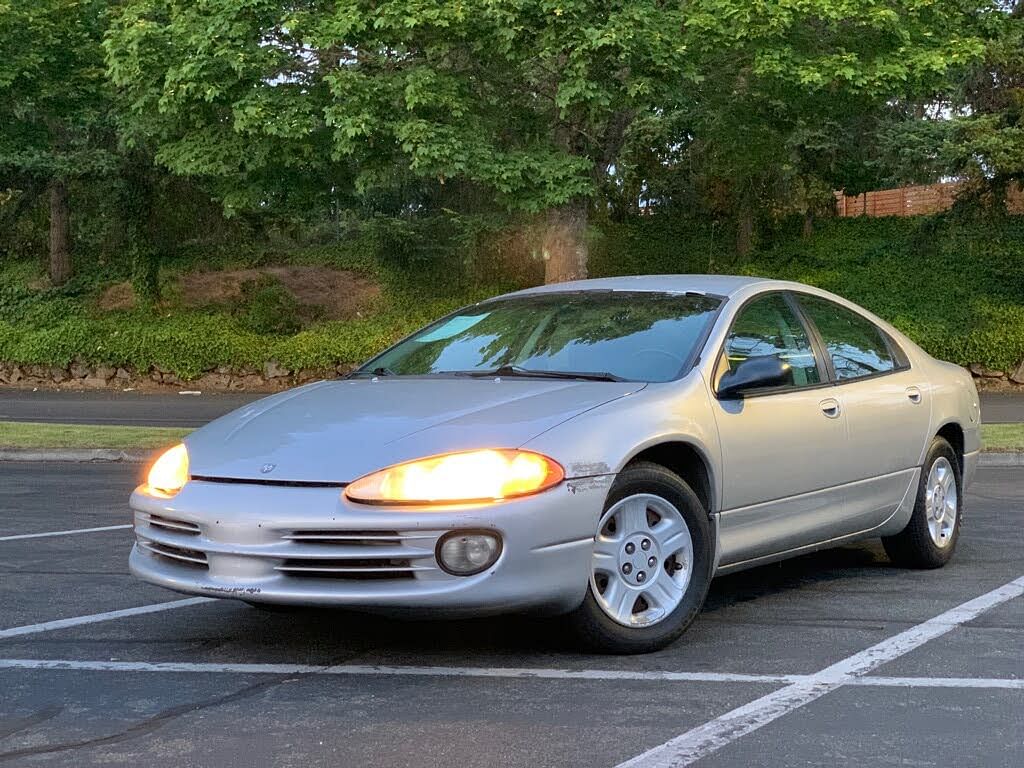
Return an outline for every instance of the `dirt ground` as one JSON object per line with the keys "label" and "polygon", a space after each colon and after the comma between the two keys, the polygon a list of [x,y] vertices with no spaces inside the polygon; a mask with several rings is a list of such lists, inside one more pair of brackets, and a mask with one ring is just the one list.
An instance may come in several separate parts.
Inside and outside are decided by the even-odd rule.
{"label": "dirt ground", "polygon": [[[201,307],[213,305],[229,305],[239,300],[243,283],[257,279],[262,275],[269,275],[280,281],[303,307],[318,308],[320,318],[332,320],[340,320],[358,316],[380,293],[380,287],[368,278],[350,271],[317,266],[275,266],[269,267],[187,273],[179,278],[173,290],[186,307]],[[100,309],[107,311],[130,309],[135,305],[135,297],[130,283],[124,282],[111,286],[104,291],[98,302]]]}

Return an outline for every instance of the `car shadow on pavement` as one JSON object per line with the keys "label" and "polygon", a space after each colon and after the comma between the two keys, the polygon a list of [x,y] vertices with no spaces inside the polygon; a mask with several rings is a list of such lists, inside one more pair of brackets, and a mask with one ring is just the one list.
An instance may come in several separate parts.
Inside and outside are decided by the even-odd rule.
{"label": "car shadow on pavement", "polygon": [[299,649],[306,653],[331,655],[330,664],[357,659],[367,654],[375,655],[375,663],[392,663],[391,656],[395,659],[393,663],[408,663],[413,656],[426,652],[436,654],[499,652],[513,654],[534,654],[554,650],[552,638],[552,621],[530,616],[505,616],[467,619],[435,620],[419,618],[396,618],[340,609],[318,608],[297,608],[287,612],[250,609],[239,615],[232,626],[242,630],[234,641],[265,651],[268,645]]}
{"label": "car shadow on pavement", "polygon": [[719,577],[713,581],[702,612],[711,613],[733,605],[812,586],[862,577],[869,574],[873,577],[896,577],[907,572],[892,565],[879,543],[865,542],[851,546],[824,550]]}
{"label": "car shadow on pavement", "polygon": [[[240,606],[233,616],[231,644],[250,648],[254,655],[265,655],[269,651],[287,651],[289,658],[328,659],[326,663],[363,662],[370,656],[376,664],[428,663],[431,658],[480,658],[557,655],[581,655],[578,644],[558,618],[518,616],[447,620],[389,617],[337,609],[312,608],[264,609]],[[737,605],[827,584],[848,581],[869,575],[873,578],[897,578],[906,571],[891,566],[880,546],[870,543],[819,552],[718,578],[712,584],[703,613],[710,614]]]}

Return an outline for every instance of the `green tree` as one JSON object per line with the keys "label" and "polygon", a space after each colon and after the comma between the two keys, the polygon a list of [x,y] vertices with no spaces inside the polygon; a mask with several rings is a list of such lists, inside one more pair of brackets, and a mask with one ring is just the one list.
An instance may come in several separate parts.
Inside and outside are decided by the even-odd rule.
{"label": "green tree", "polygon": [[707,187],[718,190],[737,220],[737,252],[750,251],[758,209],[803,213],[808,227],[814,213],[830,203],[832,189],[862,190],[878,177],[878,167],[871,162],[877,132],[906,101],[927,99],[948,86],[950,76],[981,57],[984,47],[979,25],[988,3],[954,0],[921,3],[914,0],[871,0],[855,3],[834,0],[752,3],[747,0],[700,0],[693,8],[690,29],[697,30],[705,78],[695,90],[687,114],[692,138],[692,155]]}
{"label": "green tree", "polygon": [[996,199],[1002,201],[1009,183],[1024,181],[1024,0],[1010,0],[999,13],[994,13],[987,19],[989,39],[984,58],[967,71],[952,99],[961,114],[951,122],[943,154],[951,170],[977,180],[984,180]]}
{"label": "green tree", "polygon": [[215,0],[181,3],[159,0],[130,0],[120,5],[106,41],[108,73],[122,100],[123,141],[129,148],[150,150],[156,164],[178,175],[195,179],[220,199],[228,216],[246,214],[265,219],[268,215],[321,217],[341,204],[351,204],[353,182],[349,164],[337,155],[324,111],[331,97],[321,71],[323,67],[290,22],[294,10],[309,3]]}
{"label": "green tree", "polygon": [[817,137],[838,104],[883,104],[895,94],[926,87],[950,69],[979,55],[981,46],[968,32],[979,5],[971,0],[873,0],[851,3],[846,0],[693,0],[685,4],[651,0],[213,0],[127,0],[107,40],[110,73],[129,101],[138,131],[155,139],[157,160],[175,172],[221,179],[227,206],[268,206],[292,187],[305,181],[319,189],[368,191],[393,179],[397,168],[438,184],[460,181],[489,190],[503,207],[543,216],[547,282],[586,276],[586,226],[604,191],[622,183],[621,161],[636,168],[652,166],[622,152],[636,132],[667,137],[669,155],[677,145],[700,150],[707,174],[726,181],[742,231],[749,229],[758,190]]}
{"label": "green tree", "polygon": [[975,38],[984,42],[982,54],[948,72],[944,82],[932,92],[901,100],[878,128],[876,152],[864,162],[862,168],[883,178],[884,184],[931,183],[946,175],[968,181],[967,193],[960,196],[968,203],[982,202],[994,211],[1001,211],[1009,183],[1024,181],[1024,1],[998,2],[986,13],[976,15]]}
{"label": "green tree", "polygon": [[179,173],[213,174],[238,179],[236,170],[266,168],[272,161],[350,161],[359,166],[354,186],[365,191],[387,179],[398,162],[420,177],[441,181],[462,179],[490,190],[506,208],[544,214],[548,222],[545,240],[547,280],[555,281],[586,275],[586,225],[596,187],[615,162],[629,126],[639,114],[652,115],[690,74],[682,35],[686,18],[680,7],[652,0],[624,2],[563,2],[470,0],[461,2],[411,0],[285,3],[205,0],[191,4],[138,0],[129,3],[108,42],[112,77],[134,98],[134,113],[160,140],[157,159]]}
{"label": "green tree", "polygon": [[49,195],[49,271],[52,282],[58,285],[67,280],[72,271],[69,184],[75,179],[95,177],[108,173],[115,164],[110,92],[105,76],[102,42],[108,4],[98,0],[0,0],[0,176],[10,185],[31,193],[45,189]]}

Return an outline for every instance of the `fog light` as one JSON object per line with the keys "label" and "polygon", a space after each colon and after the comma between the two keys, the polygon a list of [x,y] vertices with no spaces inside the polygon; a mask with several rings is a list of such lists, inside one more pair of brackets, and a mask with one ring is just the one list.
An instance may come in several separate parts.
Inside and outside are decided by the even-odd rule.
{"label": "fog light", "polygon": [[501,552],[501,539],[497,534],[489,532],[474,532],[458,531],[446,534],[439,542],[437,548],[437,559],[442,568],[449,573],[459,576],[468,576],[484,571],[496,562]]}

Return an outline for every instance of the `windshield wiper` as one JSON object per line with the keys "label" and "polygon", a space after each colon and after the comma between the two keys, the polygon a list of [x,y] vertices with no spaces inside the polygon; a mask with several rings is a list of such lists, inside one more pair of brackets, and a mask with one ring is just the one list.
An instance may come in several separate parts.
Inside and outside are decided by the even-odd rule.
{"label": "windshield wiper", "polygon": [[516,365],[503,365],[495,369],[472,371],[461,371],[457,374],[473,377],[514,377],[601,381],[624,381],[623,378],[607,372],[584,372],[539,370],[529,369]]}
{"label": "windshield wiper", "polygon": [[362,369],[351,372],[346,378],[354,378],[360,376],[365,376],[370,375],[380,377],[399,375],[390,369],[385,367],[378,367],[371,370]]}

